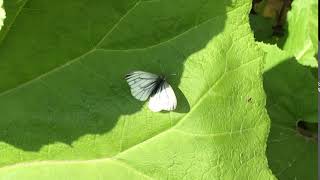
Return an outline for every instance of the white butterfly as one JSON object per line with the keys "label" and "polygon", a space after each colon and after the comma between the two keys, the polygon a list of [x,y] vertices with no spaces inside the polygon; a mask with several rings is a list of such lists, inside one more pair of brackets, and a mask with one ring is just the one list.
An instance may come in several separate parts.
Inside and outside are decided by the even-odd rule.
{"label": "white butterfly", "polygon": [[126,79],[131,89],[131,94],[137,99],[141,101],[146,101],[150,97],[148,105],[149,109],[154,112],[158,112],[163,110],[170,111],[174,110],[177,105],[177,100],[172,87],[168,84],[163,76],[159,76],[148,72],[140,71],[135,71],[126,75],[125,79]]}

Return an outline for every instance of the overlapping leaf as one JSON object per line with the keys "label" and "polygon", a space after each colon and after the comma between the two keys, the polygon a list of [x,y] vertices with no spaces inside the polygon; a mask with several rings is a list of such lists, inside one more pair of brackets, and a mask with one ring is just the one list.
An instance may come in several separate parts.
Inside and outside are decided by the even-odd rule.
{"label": "overlapping leaf", "polygon": [[313,67],[317,67],[318,65],[316,57],[318,53],[318,1],[314,0],[307,1],[301,0],[296,0],[292,1],[290,10],[290,1],[285,0],[281,1],[265,0],[257,5],[258,15],[251,15],[251,23],[254,30],[257,41],[268,43],[277,43],[280,48],[286,51],[297,59],[301,64]]}
{"label": "overlapping leaf", "polygon": [[317,70],[299,64],[295,58],[285,51],[280,50],[277,46],[259,43],[263,50],[267,52],[264,76],[264,86],[267,96],[267,108],[271,121],[271,127],[267,150],[268,160],[270,167],[275,175],[280,179],[317,179],[317,90],[317,80],[313,72]]}
{"label": "overlapping leaf", "polygon": [[313,67],[317,67],[318,63],[316,57],[318,50],[318,0],[303,1],[305,0],[294,0],[292,3],[292,9],[288,13],[288,36],[284,45],[283,49],[294,55],[298,61],[305,65],[308,65]]}
{"label": "overlapping leaf", "polygon": [[[283,17],[276,17],[279,13],[271,13],[265,10],[266,14],[260,12],[256,15],[251,15],[251,25],[255,33],[256,40],[266,43],[277,43],[283,50],[271,45],[260,43],[260,45],[267,54],[266,59],[264,79],[264,86],[267,96],[267,107],[269,115],[271,119],[271,127],[267,150],[269,165],[275,175],[280,179],[317,179],[317,111],[317,69],[305,67],[302,65],[317,66],[316,56],[318,52],[317,33],[318,29],[317,25],[318,17],[317,1],[309,1],[293,0],[292,7],[287,16],[286,26],[283,21],[282,27],[285,31],[282,37],[275,36],[274,27],[276,23],[277,19],[286,17],[286,14],[282,14]],[[271,7],[278,7],[273,9],[281,10],[282,3],[291,1],[278,1],[277,5],[281,6],[268,5]],[[272,1],[263,1],[260,8],[270,2]],[[274,23],[271,19],[266,17],[273,17]],[[261,14],[267,16],[262,18]]]}

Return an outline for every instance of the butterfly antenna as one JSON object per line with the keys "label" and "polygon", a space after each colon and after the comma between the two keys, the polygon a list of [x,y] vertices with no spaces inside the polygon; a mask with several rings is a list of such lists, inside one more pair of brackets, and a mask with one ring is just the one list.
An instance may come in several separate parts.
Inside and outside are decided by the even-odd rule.
{"label": "butterfly antenna", "polygon": [[164,74],[164,70],[163,66],[159,61],[161,73]]}
{"label": "butterfly antenna", "polygon": [[158,63],[158,64],[160,68],[161,73],[163,76],[164,72],[164,69],[160,61],[158,60],[155,61]]}

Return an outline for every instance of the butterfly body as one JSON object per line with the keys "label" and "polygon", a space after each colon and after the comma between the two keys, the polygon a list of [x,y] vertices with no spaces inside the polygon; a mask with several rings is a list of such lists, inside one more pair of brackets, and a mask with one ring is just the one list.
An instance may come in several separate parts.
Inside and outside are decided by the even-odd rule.
{"label": "butterfly body", "polygon": [[156,82],[156,85],[154,89],[151,94],[151,96],[155,94],[157,91],[156,90],[162,86],[165,81],[165,80],[164,76],[158,76],[160,77],[156,80],[155,84]]}
{"label": "butterfly body", "polygon": [[125,79],[126,79],[131,89],[131,94],[138,100],[142,101],[146,101],[150,97],[148,108],[152,111],[157,112],[164,110],[171,111],[175,109],[177,104],[176,97],[173,90],[170,85],[166,82],[165,76],[161,75],[161,76],[153,74],[148,72],[140,71],[135,71],[126,75]]}

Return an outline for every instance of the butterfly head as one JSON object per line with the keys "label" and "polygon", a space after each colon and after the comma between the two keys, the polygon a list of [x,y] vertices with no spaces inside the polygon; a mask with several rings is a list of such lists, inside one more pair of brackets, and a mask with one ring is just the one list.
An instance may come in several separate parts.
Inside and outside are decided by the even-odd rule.
{"label": "butterfly head", "polygon": [[161,76],[160,74],[158,79],[162,81],[165,81],[166,80],[166,76],[162,74]]}

